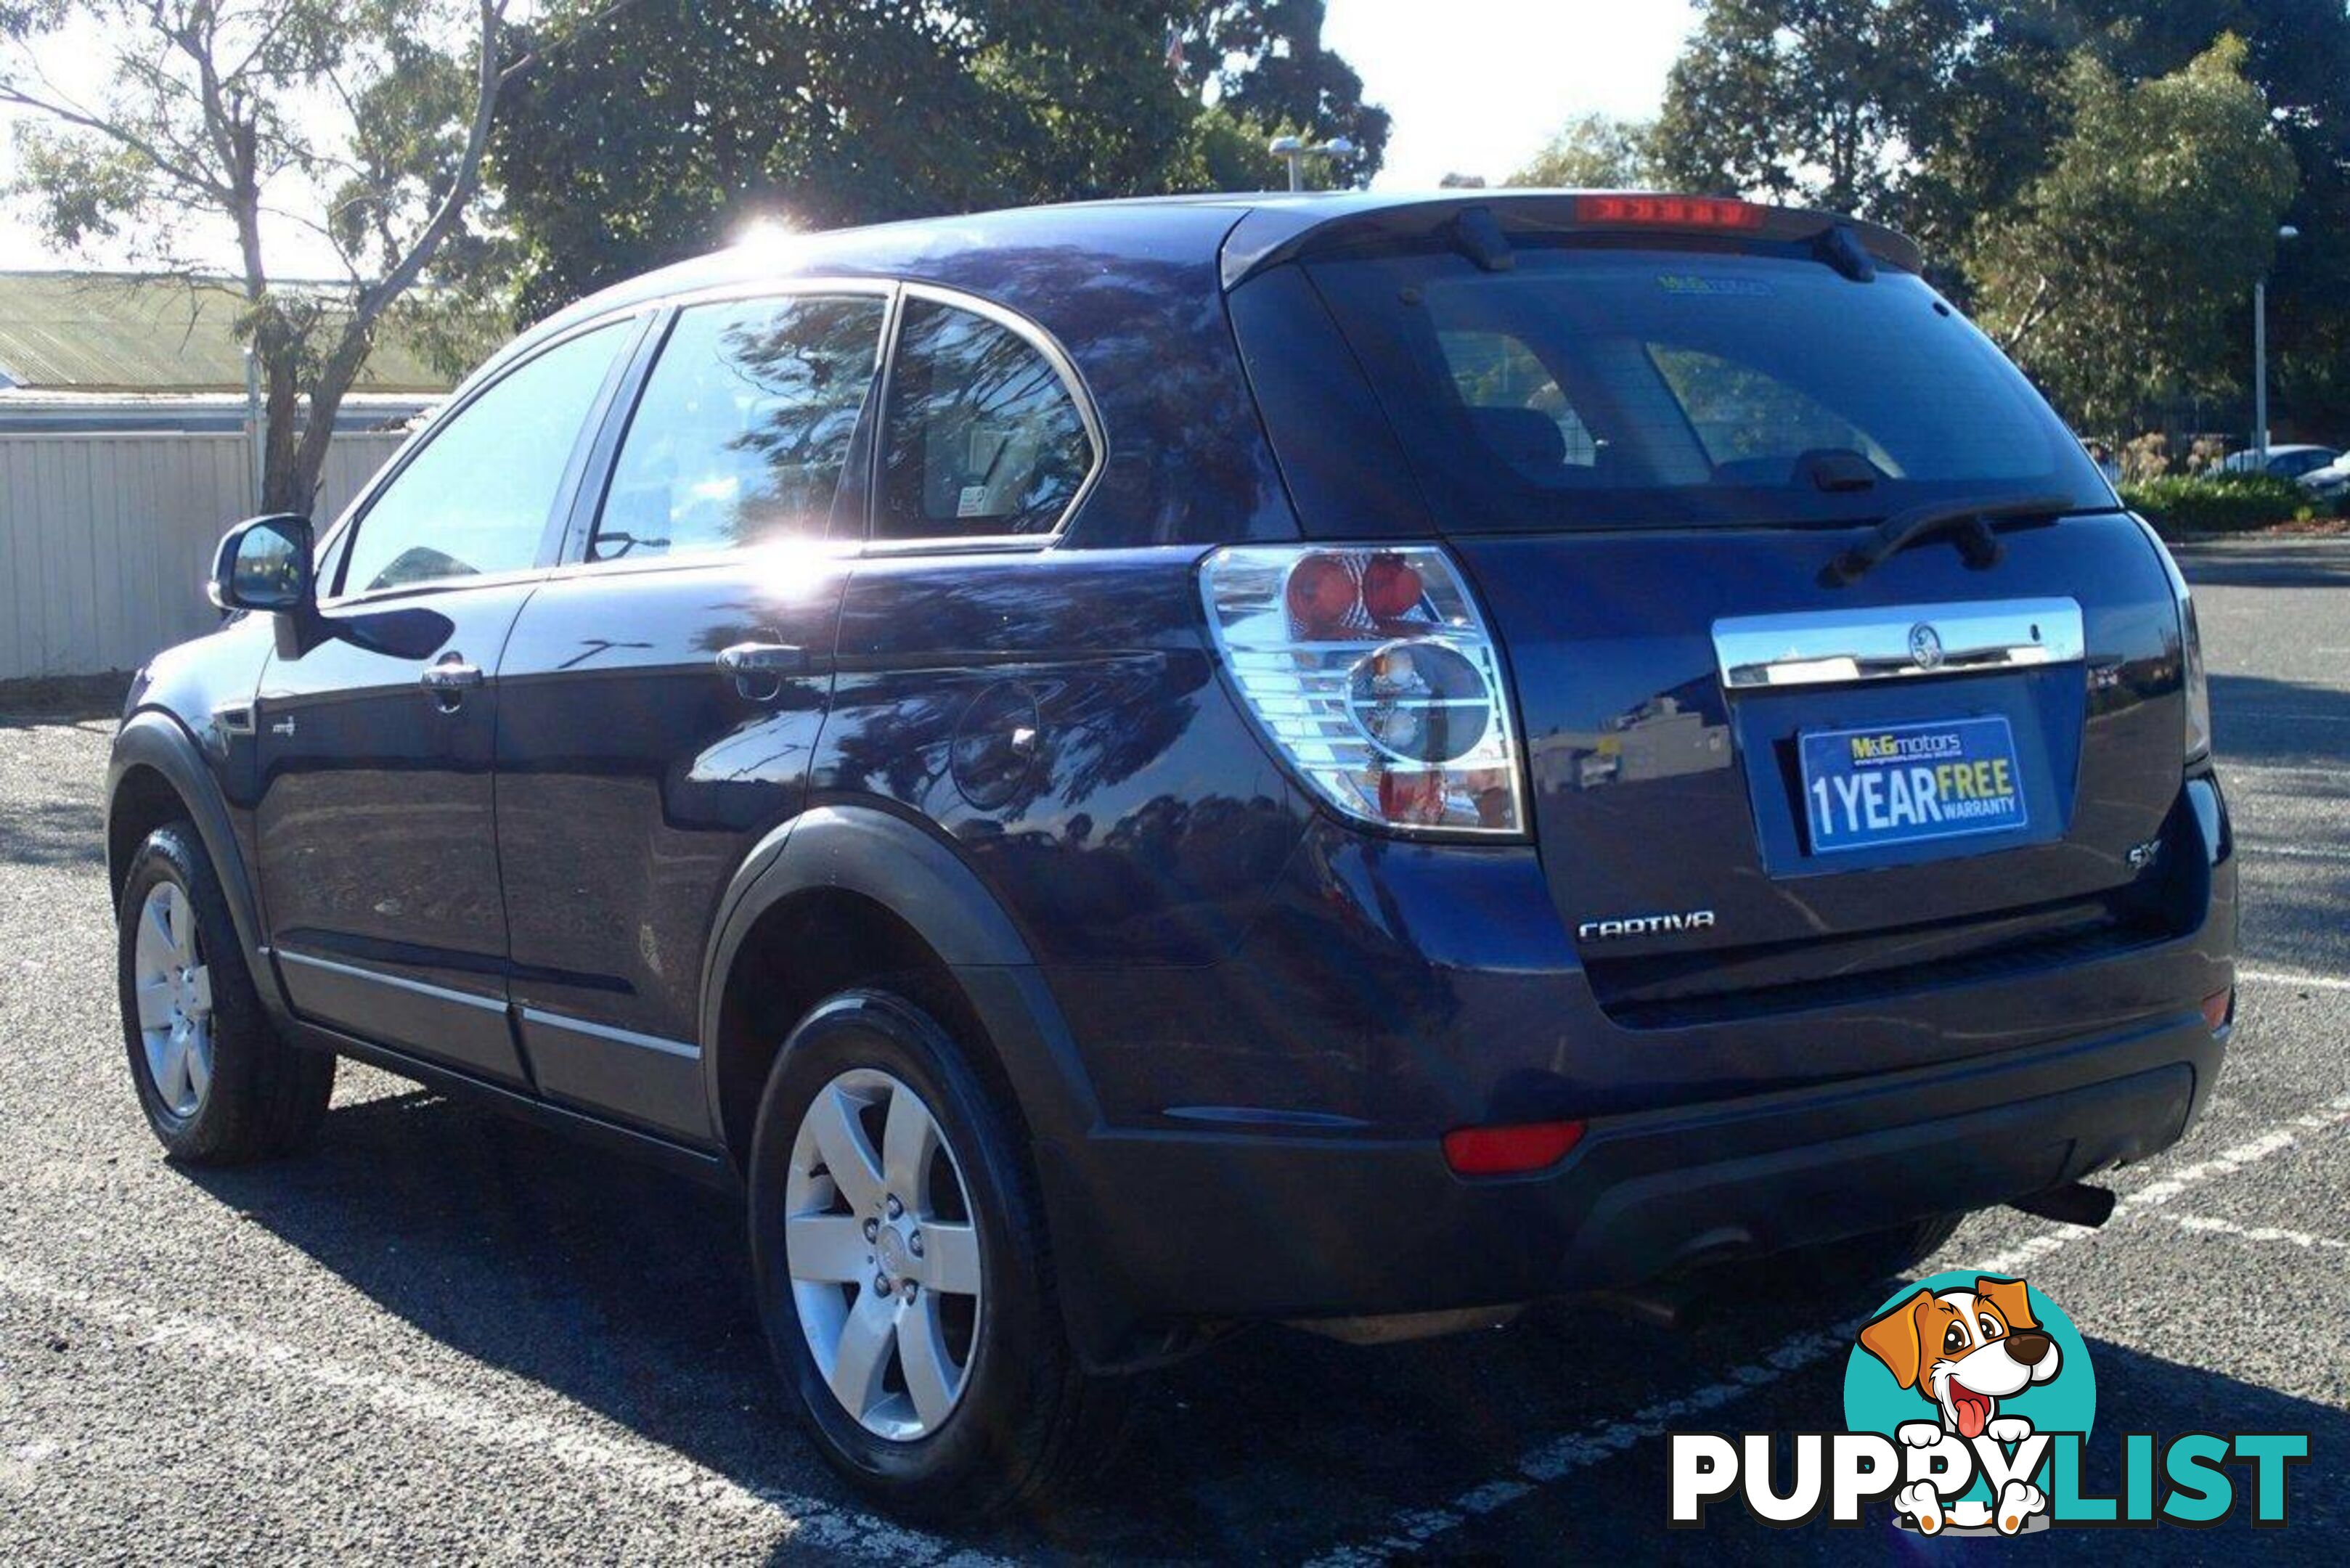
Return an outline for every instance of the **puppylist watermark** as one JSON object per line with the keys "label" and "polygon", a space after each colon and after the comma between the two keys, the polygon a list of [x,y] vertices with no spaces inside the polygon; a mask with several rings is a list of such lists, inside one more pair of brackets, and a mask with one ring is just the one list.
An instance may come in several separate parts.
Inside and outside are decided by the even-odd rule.
{"label": "puppylist watermark", "polygon": [[2246,1509],[2255,1528],[2283,1528],[2289,1521],[2293,1470],[2311,1458],[2308,1432],[2128,1433],[2121,1439],[2118,1486],[2103,1491],[2087,1484],[2084,1465],[2096,1409],[2096,1383],[2085,1343],[2064,1311],[2022,1280],[1953,1272],[1935,1275],[1889,1299],[1860,1329],[1846,1366],[1843,1432],[1670,1434],[1669,1523],[1674,1529],[1704,1529],[1711,1508],[1739,1507],[1769,1526],[1856,1526],[1880,1519],[1916,1534],[2016,1536],[2057,1528],[2210,1527]]}

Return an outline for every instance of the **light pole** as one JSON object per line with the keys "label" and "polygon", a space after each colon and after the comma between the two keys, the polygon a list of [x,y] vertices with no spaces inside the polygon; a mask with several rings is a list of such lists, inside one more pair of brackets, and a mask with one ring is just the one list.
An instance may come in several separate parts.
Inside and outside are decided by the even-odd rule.
{"label": "light pole", "polygon": [[[2255,367],[2253,444],[2255,451],[2255,472],[2265,472],[2270,442],[2267,389],[2267,358],[2265,323],[2265,297],[2266,270],[2255,281],[2254,296],[2255,317],[2254,329]],[[2279,227],[2276,237],[2282,243],[2298,238],[2298,228],[2289,224]]]}
{"label": "light pole", "polygon": [[1273,139],[1268,144],[1268,151],[1284,159],[1287,166],[1288,191],[1295,192],[1303,191],[1303,162],[1308,157],[1326,157],[1336,159],[1351,156],[1356,150],[1354,144],[1346,137],[1337,137],[1318,144],[1308,144],[1295,135],[1284,135]]}

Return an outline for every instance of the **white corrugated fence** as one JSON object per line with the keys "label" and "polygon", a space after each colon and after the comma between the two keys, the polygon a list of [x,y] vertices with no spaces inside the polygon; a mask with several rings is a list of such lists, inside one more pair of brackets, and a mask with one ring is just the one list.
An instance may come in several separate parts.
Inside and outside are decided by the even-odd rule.
{"label": "white corrugated fence", "polygon": [[[249,445],[241,432],[0,434],[0,680],[120,670],[139,667],[155,649],[207,630],[219,620],[203,590],[214,547],[225,528],[250,512]],[[321,523],[335,516],[405,439],[395,432],[339,434],[329,450],[316,512]]]}

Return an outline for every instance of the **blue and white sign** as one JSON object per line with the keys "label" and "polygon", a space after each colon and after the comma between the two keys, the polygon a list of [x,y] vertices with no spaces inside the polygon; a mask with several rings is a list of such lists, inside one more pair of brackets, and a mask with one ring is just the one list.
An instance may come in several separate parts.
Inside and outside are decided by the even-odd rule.
{"label": "blue and white sign", "polygon": [[1844,851],[2025,828],[2028,815],[2013,737],[2007,718],[1996,715],[1931,722],[1804,733],[1798,738],[1814,853]]}

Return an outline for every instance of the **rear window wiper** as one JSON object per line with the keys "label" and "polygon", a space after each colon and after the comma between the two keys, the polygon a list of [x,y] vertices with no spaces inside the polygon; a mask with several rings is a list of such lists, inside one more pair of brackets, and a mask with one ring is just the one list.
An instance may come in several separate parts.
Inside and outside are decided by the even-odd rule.
{"label": "rear window wiper", "polygon": [[1822,573],[1825,584],[1835,587],[1854,583],[1883,561],[1918,541],[1953,530],[1966,566],[1980,570],[1997,564],[2004,549],[1989,524],[1993,518],[2058,515],[2072,508],[2070,500],[2064,495],[2042,494],[1926,504],[1888,516],[1863,544],[1838,554]]}

